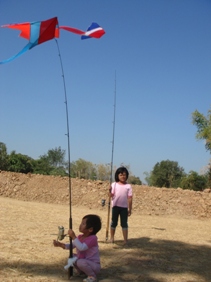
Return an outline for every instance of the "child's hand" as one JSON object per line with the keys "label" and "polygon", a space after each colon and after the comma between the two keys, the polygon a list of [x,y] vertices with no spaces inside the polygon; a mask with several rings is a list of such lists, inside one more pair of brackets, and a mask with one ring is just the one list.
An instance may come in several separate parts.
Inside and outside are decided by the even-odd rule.
{"label": "child's hand", "polygon": [[62,243],[56,240],[53,240],[53,245],[56,247],[60,247],[64,249],[65,249],[65,244]]}
{"label": "child's hand", "polygon": [[77,237],[76,236],[73,230],[71,229],[68,230],[68,234],[73,240]]}
{"label": "child's hand", "polygon": [[56,241],[58,240],[53,240],[53,245],[56,247],[60,247],[60,242]]}

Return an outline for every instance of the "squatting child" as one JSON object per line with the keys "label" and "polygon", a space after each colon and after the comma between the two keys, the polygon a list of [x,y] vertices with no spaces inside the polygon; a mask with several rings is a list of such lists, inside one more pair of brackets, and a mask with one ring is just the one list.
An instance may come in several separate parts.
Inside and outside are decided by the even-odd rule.
{"label": "squatting child", "polygon": [[[79,275],[84,274],[88,276],[82,281],[87,282],[93,282],[97,281],[97,276],[99,273],[101,268],[98,241],[96,234],[101,228],[101,220],[99,216],[92,214],[88,214],[83,217],[80,225],[79,230],[82,234],[76,236],[74,231],[71,229],[69,229],[68,234],[72,239],[72,247],[76,249],[76,254],[74,254],[73,258],[68,259],[68,265],[64,267],[67,269],[71,266],[75,267]],[[60,247],[64,249],[69,249],[71,244],[65,244],[55,240],[54,239],[53,243],[55,247]]]}

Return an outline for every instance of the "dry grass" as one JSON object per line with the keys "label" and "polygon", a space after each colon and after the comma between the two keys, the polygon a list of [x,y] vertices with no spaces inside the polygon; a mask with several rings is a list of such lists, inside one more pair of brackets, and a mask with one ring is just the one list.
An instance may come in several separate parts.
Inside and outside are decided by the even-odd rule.
{"label": "dry grass", "polygon": [[[90,209],[85,207],[73,207],[72,213],[74,230],[78,233],[78,227],[82,216],[88,213],[97,213],[102,217],[103,225],[102,229],[98,234],[101,256],[102,271],[99,277],[99,281],[133,281],[156,282],[211,282],[211,220],[186,219],[160,216],[141,216],[137,214],[133,214],[129,221],[129,228],[130,246],[125,249],[122,245],[122,238],[120,226],[118,227],[116,237],[117,240],[115,244],[109,244],[104,242],[106,230],[107,210]],[[68,205],[49,204],[42,203],[28,202],[0,197],[1,222],[0,239],[1,252],[0,255],[0,281],[18,281],[67,281],[67,274],[63,268],[66,263],[69,253],[59,248],[54,248],[51,240],[56,239],[56,235],[58,230],[58,225],[62,225],[68,228],[69,216],[69,209]],[[82,278],[72,278],[72,281],[82,281]]]}

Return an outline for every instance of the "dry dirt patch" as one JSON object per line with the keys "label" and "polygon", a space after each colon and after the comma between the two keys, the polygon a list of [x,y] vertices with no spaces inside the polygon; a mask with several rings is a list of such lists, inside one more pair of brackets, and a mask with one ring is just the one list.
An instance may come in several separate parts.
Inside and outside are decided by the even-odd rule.
{"label": "dry dirt patch", "polygon": [[[73,228],[77,231],[82,216],[88,213],[96,213],[101,216],[103,223],[103,228],[98,234],[101,255],[102,271],[99,277],[99,281],[129,281],[164,282],[211,282],[211,220],[186,219],[169,216],[140,215],[134,212],[129,221],[130,230],[129,228],[130,245],[127,249],[122,247],[122,237],[120,227],[117,228],[116,244],[108,244],[104,242],[105,237],[107,213],[106,209],[92,208],[85,206],[73,206],[72,212],[73,216]],[[0,197],[0,208],[1,218],[0,241],[1,247],[0,260],[0,281],[10,282],[29,281],[67,281],[67,274],[63,268],[68,257],[68,251],[53,247],[52,240],[57,237],[51,234],[57,233],[57,229],[58,225],[62,225],[68,228],[69,216],[69,208],[68,204],[56,204],[32,202]],[[72,281],[81,281],[83,280],[74,278]]]}

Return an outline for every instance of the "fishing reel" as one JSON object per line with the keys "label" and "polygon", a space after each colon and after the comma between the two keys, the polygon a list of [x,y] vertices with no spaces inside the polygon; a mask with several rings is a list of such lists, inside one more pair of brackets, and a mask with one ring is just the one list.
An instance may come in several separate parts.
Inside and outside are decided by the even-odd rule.
{"label": "fishing reel", "polygon": [[61,240],[60,241],[64,239],[66,235],[64,233],[64,227],[62,226],[58,226],[58,235],[57,240]]}
{"label": "fishing reel", "polygon": [[65,229],[64,228],[63,226],[58,226],[58,234],[50,234],[53,235],[57,235],[57,242],[58,240],[61,241],[68,235],[66,234],[64,234]]}
{"label": "fishing reel", "polygon": [[106,203],[106,201],[107,200],[103,199],[101,201],[101,206],[104,207]]}
{"label": "fishing reel", "polygon": [[110,201],[109,199],[107,204],[106,201],[106,199],[102,199],[101,201],[101,205],[103,208],[106,204],[109,208],[110,206]]}

